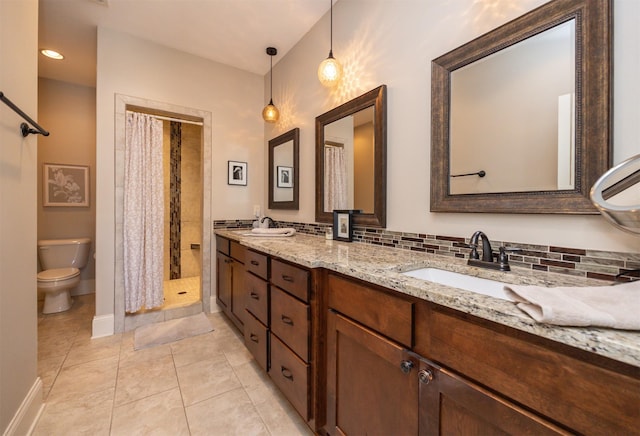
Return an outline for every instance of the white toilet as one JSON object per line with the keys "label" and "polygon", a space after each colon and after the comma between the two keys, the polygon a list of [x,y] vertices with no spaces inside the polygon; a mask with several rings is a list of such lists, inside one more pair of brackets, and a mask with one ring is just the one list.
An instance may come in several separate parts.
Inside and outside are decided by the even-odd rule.
{"label": "white toilet", "polygon": [[89,255],[91,240],[87,238],[78,238],[74,239],[46,240],[38,240],[38,256],[43,270],[37,274],[37,289],[45,294],[43,313],[47,314],[65,311],[71,307],[72,301],[70,294],[71,289],[78,285],[80,281],[80,269],[86,265]]}

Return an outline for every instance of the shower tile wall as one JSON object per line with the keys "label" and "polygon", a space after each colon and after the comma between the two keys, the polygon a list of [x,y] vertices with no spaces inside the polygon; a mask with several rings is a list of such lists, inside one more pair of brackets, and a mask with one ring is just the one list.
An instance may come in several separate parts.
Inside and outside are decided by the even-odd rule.
{"label": "shower tile wall", "polygon": [[[179,255],[174,250],[175,256],[180,258],[180,278],[199,276],[201,271],[200,250],[191,248],[192,244],[200,244],[202,237],[201,233],[202,195],[201,164],[201,140],[202,134],[200,126],[183,123],[180,127],[180,186],[179,191],[172,191],[170,185],[171,122],[164,121],[163,143],[164,157],[163,161],[165,182],[164,187],[165,210],[164,239],[164,280],[169,280],[177,277],[171,277],[171,252],[170,248],[172,227],[170,217],[170,205],[171,197],[179,192],[180,216],[179,230],[180,238]],[[178,228],[178,224],[174,222],[173,231]]]}
{"label": "shower tile wall", "polygon": [[199,248],[191,248],[191,244],[196,244],[200,247],[202,239],[202,204],[203,192],[201,158],[202,126],[190,124],[182,124],[181,193],[181,261],[182,277],[201,276],[201,254]]}

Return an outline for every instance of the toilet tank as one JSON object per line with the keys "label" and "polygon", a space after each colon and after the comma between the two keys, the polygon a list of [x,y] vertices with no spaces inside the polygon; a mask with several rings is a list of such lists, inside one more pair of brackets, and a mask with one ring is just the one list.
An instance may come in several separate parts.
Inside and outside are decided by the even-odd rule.
{"label": "toilet tank", "polygon": [[74,267],[79,269],[84,267],[88,260],[91,242],[90,238],[75,238],[71,239],[38,240],[38,255],[42,269],[45,270],[49,269]]}

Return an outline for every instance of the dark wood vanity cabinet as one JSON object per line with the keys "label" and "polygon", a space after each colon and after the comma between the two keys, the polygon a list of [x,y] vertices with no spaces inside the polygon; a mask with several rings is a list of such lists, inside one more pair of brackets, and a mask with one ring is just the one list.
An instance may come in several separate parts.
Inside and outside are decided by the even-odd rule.
{"label": "dark wood vanity cabinet", "polygon": [[246,294],[244,282],[245,278],[245,271],[244,260],[246,248],[238,243],[216,235],[216,245],[217,249],[216,256],[217,282],[217,300],[219,304],[235,325],[242,331],[244,323],[244,311]]}
{"label": "dark wood vanity cabinet", "polygon": [[[311,271],[296,265],[288,263],[251,249],[247,249],[244,254],[243,329],[245,344],[261,367],[266,371],[274,382],[300,415],[312,426],[317,414],[315,410],[317,403],[314,399],[314,356],[312,336],[312,303],[314,296]],[[218,270],[219,298],[223,305],[230,299],[224,286],[229,280],[225,254],[218,252],[223,265]],[[224,310],[232,319],[233,311]]]}
{"label": "dark wood vanity cabinet", "polygon": [[329,272],[326,282],[327,302],[327,329],[326,432],[331,435],[356,434],[484,435],[491,434],[637,434],[640,430],[640,382],[637,369],[628,367],[623,371],[612,370],[596,363],[620,367],[624,365],[500,325],[340,275]]}
{"label": "dark wood vanity cabinet", "polygon": [[315,433],[333,435],[383,434],[421,435],[458,434],[462,435],[511,434],[581,434],[616,435],[640,434],[640,372],[638,368],[487,320],[324,269],[308,269],[250,249],[238,250],[239,244],[218,238],[218,300],[225,313],[238,325],[237,304],[242,301],[245,343],[260,364]]}

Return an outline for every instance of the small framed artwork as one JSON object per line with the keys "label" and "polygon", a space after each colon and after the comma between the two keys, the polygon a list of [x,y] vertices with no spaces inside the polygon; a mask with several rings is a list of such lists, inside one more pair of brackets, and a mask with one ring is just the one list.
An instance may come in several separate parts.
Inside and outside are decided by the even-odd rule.
{"label": "small framed artwork", "polygon": [[353,210],[333,210],[333,232],[334,240],[344,241],[347,242],[351,242],[353,238]]}
{"label": "small framed artwork", "polygon": [[282,188],[293,188],[293,167],[283,166],[277,166],[277,187]]}
{"label": "small framed artwork", "polygon": [[89,166],[56,164],[49,164],[45,163],[43,166],[43,206],[68,207],[89,207]]}
{"label": "small framed artwork", "polygon": [[238,185],[247,186],[247,162],[228,161],[228,185]]}

